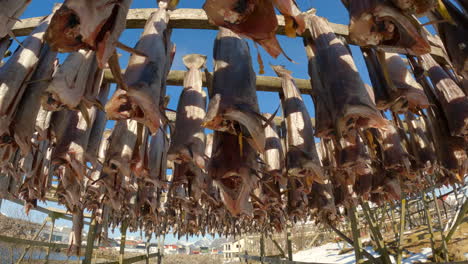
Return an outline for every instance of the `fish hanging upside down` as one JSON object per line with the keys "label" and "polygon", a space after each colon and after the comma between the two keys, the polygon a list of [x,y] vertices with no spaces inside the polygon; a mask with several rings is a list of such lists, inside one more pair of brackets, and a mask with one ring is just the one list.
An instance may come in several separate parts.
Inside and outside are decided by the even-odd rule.
{"label": "fish hanging upside down", "polygon": [[181,95],[178,103],[175,130],[168,153],[168,159],[178,162],[187,162],[192,161],[201,169],[205,169],[205,159],[204,155],[205,141],[204,129],[202,124],[206,114],[206,95],[202,88],[202,74],[200,70],[205,66],[206,56],[195,54],[190,54],[183,57],[185,66],[190,70],[186,73],[184,81],[184,89]]}
{"label": "fish hanging upside down", "polygon": [[68,52],[77,51],[80,49],[90,49],[96,51],[97,59],[100,68],[103,69],[111,56],[114,52],[120,35],[126,27],[126,19],[129,8],[133,0],[66,0],[62,6],[57,10],[52,19],[50,27],[47,30],[45,38],[54,50],[61,52]]}
{"label": "fish hanging upside down", "polygon": [[388,3],[382,0],[343,0],[344,4],[348,8],[350,15],[349,35],[351,40],[356,44],[360,46],[365,46],[386,45],[409,49],[415,55],[428,54],[431,50],[429,43],[420,32],[421,29],[416,26],[412,18],[401,13],[401,11],[393,7]]}
{"label": "fish hanging upside down", "polygon": [[[14,25],[19,19],[19,18],[26,9],[31,2],[31,0],[0,0],[0,7],[1,5],[0,14],[0,39],[8,35],[12,35],[11,29]],[[0,57],[4,56],[1,53]]]}

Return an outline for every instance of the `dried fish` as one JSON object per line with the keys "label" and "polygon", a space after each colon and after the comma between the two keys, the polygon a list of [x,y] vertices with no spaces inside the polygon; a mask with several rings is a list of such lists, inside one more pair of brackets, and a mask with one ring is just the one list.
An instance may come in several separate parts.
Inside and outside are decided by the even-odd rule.
{"label": "dried fish", "polygon": [[11,125],[11,129],[16,142],[20,148],[24,156],[31,151],[31,140],[36,128],[36,120],[42,120],[39,116],[41,105],[41,96],[42,94],[48,86],[49,82],[44,80],[50,79],[57,65],[56,56],[56,52],[50,50],[49,46],[46,44],[41,51],[39,63],[31,79],[33,82],[29,83],[25,89],[25,92],[19,104],[18,110],[15,115],[14,120]]}
{"label": "dried fish", "polygon": [[283,97],[282,102],[287,131],[287,141],[286,164],[288,175],[294,177],[306,177],[305,182],[310,183],[315,180],[320,183],[324,183],[325,179],[315,145],[313,133],[314,133],[310,116],[302,99],[299,89],[296,87],[290,72],[281,66],[272,66],[273,70],[282,80]]}
{"label": "dried fish", "polygon": [[124,90],[118,90],[106,105],[106,111],[109,118],[114,120],[133,119],[147,126],[153,134],[157,132],[160,126],[161,118],[160,102],[162,94],[163,81],[166,73],[168,48],[166,38],[170,38],[170,30],[166,27],[169,20],[168,12],[163,1],[161,0],[159,9],[151,15],[146,24],[142,35],[135,49],[147,55],[146,57],[136,54],[132,54],[126,71],[124,77],[125,87],[119,87]]}
{"label": "dried fish", "polygon": [[[251,145],[260,152],[264,152],[265,140],[264,129],[261,122],[263,118],[259,113],[255,82],[256,75],[252,67],[249,49],[247,42],[243,40],[236,34],[230,30],[225,28],[220,28],[215,42],[214,51],[215,66],[213,84],[213,93],[215,94],[210,100],[207,113],[203,123],[203,127],[218,131],[225,131],[235,135],[247,136]],[[243,79],[238,77],[243,75]]]}
{"label": "dried fish", "polygon": [[350,20],[349,31],[350,39],[359,46],[387,45],[409,49],[414,55],[420,55],[429,53],[431,49],[429,43],[420,32],[420,30],[413,21],[412,17],[402,14],[401,11],[391,6],[391,4],[381,0],[345,0],[344,2],[348,9],[350,14]]}
{"label": "dried fish", "polygon": [[415,15],[423,14],[427,12],[436,8],[438,4],[438,0],[392,0],[393,3],[399,8],[405,12],[411,14],[417,14]]}
{"label": "dried fish", "polygon": [[0,39],[8,35],[12,35],[11,29],[12,29],[14,25],[30,3],[32,0],[1,0],[0,4],[2,7],[0,11]]}
{"label": "dried fish", "polygon": [[424,55],[420,57],[421,65],[428,73],[430,79],[431,79],[437,98],[440,103],[443,110],[452,136],[464,136],[468,135],[468,98],[461,89],[437,62],[433,59],[431,55]]}
{"label": "dried fish", "polygon": [[8,37],[3,37],[5,38],[0,38],[0,68],[3,64],[3,61],[2,61],[8,51],[9,48],[12,42],[12,40]]}
{"label": "dried fish", "polygon": [[[363,128],[372,127],[380,128],[386,125],[386,121],[381,115],[372,101],[368,92],[360,76],[349,52],[342,42],[334,35],[333,31],[326,20],[312,14],[307,16],[307,22],[310,29],[317,48],[317,63],[322,81],[325,88],[330,91],[332,100],[332,116],[335,123],[335,128],[338,136],[346,136],[359,127]],[[335,73],[332,75],[328,74],[331,72]]]}
{"label": "dried fish", "polygon": [[[265,130],[266,143],[265,144],[265,151],[263,155],[263,158],[266,165],[266,170],[267,174],[271,176],[274,180],[279,182],[282,186],[286,185],[286,178],[284,177],[285,167],[285,162],[283,149],[282,145],[281,140],[277,131],[278,131],[275,125],[271,123],[264,122]],[[262,114],[268,120],[272,119],[272,114]]]}
{"label": "dried fish", "polygon": [[15,52],[12,56],[0,69],[0,134],[6,133],[13,119],[19,103],[29,81],[38,63],[41,50],[43,46],[43,39],[44,33],[48,26],[50,17],[43,20],[39,25]]}
{"label": "dried fish", "polygon": [[89,86],[88,85],[89,80],[95,81],[93,77],[97,68],[95,52],[92,51],[80,50],[69,55],[62,65],[58,67],[57,71],[54,75],[52,80],[44,95],[42,104],[44,108],[50,111],[57,111],[65,107],[69,109],[76,109],[82,101]]}
{"label": "dried fish", "polygon": [[88,49],[95,50],[98,64],[102,70],[114,52],[120,35],[125,28],[127,13],[133,0],[97,0],[99,1],[66,0],[62,6],[57,10],[52,19],[51,24],[46,33],[46,40],[54,50],[61,52],[68,52],[77,51],[80,49]]}
{"label": "dried fish", "polygon": [[204,156],[205,140],[204,130],[202,124],[206,114],[206,94],[202,88],[202,74],[200,70],[205,66],[206,56],[194,54],[184,56],[184,64],[189,70],[186,74],[184,81],[184,89],[179,99],[175,127],[175,131],[171,141],[171,145],[168,154],[168,159],[178,162],[184,162],[192,161],[201,169],[205,169],[205,160]]}

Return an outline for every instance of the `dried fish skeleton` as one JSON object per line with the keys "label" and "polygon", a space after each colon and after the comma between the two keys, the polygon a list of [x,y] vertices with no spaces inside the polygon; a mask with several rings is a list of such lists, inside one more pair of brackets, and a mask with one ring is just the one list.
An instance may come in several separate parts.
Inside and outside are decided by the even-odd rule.
{"label": "dried fish skeleton", "polygon": [[151,15],[147,21],[142,35],[139,41],[136,45],[135,49],[147,55],[131,54],[129,64],[123,77],[125,84],[119,84],[121,89],[117,91],[106,105],[106,109],[109,119],[119,120],[128,119],[133,119],[146,125],[153,134],[157,132],[160,126],[161,118],[160,102],[165,78],[168,55],[168,48],[166,39],[170,37],[170,31],[167,27],[169,16],[165,2],[161,1],[159,4],[159,9]]}
{"label": "dried fish skeleton", "polygon": [[50,16],[41,22],[39,26],[38,26],[15,52],[12,56],[0,69],[0,135],[6,133],[13,119],[18,106],[26,88],[28,82],[33,74],[36,67],[39,61],[40,54],[43,47],[43,41],[44,33],[49,24]]}
{"label": "dried fish skeleton", "polygon": [[206,94],[202,88],[202,74],[200,70],[205,67],[206,57],[198,54],[185,55],[183,59],[185,65],[189,71],[186,74],[184,81],[184,89],[179,99],[176,118],[174,135],[172,136],[171,145],[168,154],[168,159],[178,162],[187,161],[192,161],[201,169],[205,169],[205,159],[204,155],[205,141],[204,129],[202,124],[206,114]]}
{"label": "dried fish skeleton", "polygon": [[416,55],[429,53],[431,49],[429,44],[413,21],[413,18],[405,15],[399,10],[391,6],[391,4],[381,0],[343,0],[348,9],[350,14],[350,20],[349,31],[350,39],[355,43],[360,46],[388,45],[408,49]]}
{"label": "dried fish skeleton", "polygon": [[30,3],[32,0],[1,0],[0,3],[1,8],[0,13],[0,39],[8,35],[12,35],[11,29],[12,29],[14,25]]}
{"label": "dried fish skeleton", "polygon": [[99,67],[103,69],[111,56],[114,52],[120,35],[125,28],[127,13],[133,0],[66,0],[62,6],[57,10],[52,19],[50,26],[47,30],[46,35],[46,40],[54,50],[61,52],[68,52],[77,51],[80,49],[88,49],[95,50]]}
{"label": "dried fish skeleton", "polygon": [[[333,31],[326,20],[313,14],[309,14],[306,19],[311,31],[317,50],[317,63],[319,72],[325,89],[331,93],[332,104],[331,109],[337,135],[346,137],[349,134],[354,132],[356,128],[365,128],[370,127],[381,128],[385,126],[387,122],[376,108],[361,78],[350,54],[345,45],[334,35]],[[327,94],[322,96],[326,98]]]}
{"label": "dried fish skeleton", "polygon": [[437,98],[441,105],[443,111],[447,120],[451,136],[468,136],[468,98],[463,91],[439,64],[429,54],[420,56],[420,61],[422,66],[428,73],[430,79],[431,79]]}
{"label": "dried fish skeleton", "polygon": [[304,22],[299,9],[294,1],[290,0],[259,0],[251,1],[229,0],[207,0],[204,5],[203,8],[208,16],[210,22],[218,26],[227,28],[240,35],[250,38],[262,46],[271,56],[276,57],[283,52],[276,37],[276,32],[278,27],[278,23],[274,7],[275,5],[285,17],[286,25],[286,32],[288,36],[295,37],[297,31],[300,35],[304,30]]}
{"label": "dried fish skeleton", "polygon": [[324,183],[325,179],[315,146],[314,137],[314,132],[311,119],[298,88],[296,87],[290,72],[281,66],[272,66],[273,70],[282,80],[283,97],[282,102],[287,131],[287,141],[286,164],[288,176],[297,177],[306,177],[305,181],[310,184],[314,181]]}
{"label": "dried fish skeleton", "polygon": [[262,121],[263,117],[259,113],[255,82],[256,76],[251,64],[251,59],[248,44],[236,34],[230,30],[225,28],[220,28],[214,47],[214,51],[215,67],[213,81],[213,91],[214,95],[210,100],[207,113],[203,123],[203,127],[218,131],[225,131],[235,135],[244,136],[248,136],[248,141],[254,148],[260,152],[264,152],[265,140],[264,129],[262,125]]}

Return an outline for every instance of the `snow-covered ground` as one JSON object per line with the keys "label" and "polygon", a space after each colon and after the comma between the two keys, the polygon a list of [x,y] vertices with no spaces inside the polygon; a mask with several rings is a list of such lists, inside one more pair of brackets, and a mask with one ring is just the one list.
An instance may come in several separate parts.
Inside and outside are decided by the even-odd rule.
{"label": "snow-covered ground", "polygon": [[[293,255],[293,260],[296,261],[310,262],[327,263],[347,264],[351,264],[355,263],[354,251],[352,250],[347,253],[339,255],[340,250],[343,248],[343,244],[332,243],[328,243],[319,247],[312,248],[307,250],[301,251]],[[409,264],[413,263],[417,261],[423,262],[427,260],[428,256],[432,254],[432,253],[430,248],[423,248],[421,253],[413,254],[408,256],[404,259],[402,263]],[[380,255],[374,251],[369,247],[364,248],[371,254],[376,257]]]}

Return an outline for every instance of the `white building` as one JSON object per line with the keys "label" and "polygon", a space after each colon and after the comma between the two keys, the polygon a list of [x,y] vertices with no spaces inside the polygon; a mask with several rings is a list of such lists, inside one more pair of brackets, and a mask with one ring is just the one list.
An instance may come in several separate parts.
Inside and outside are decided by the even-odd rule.
{"label": "white building", "polygon": [[223,244],[223,256],[225,261],[231,261],[238,257],[238,255],[245,251],[245,239],[241,239],[236,241]]}

